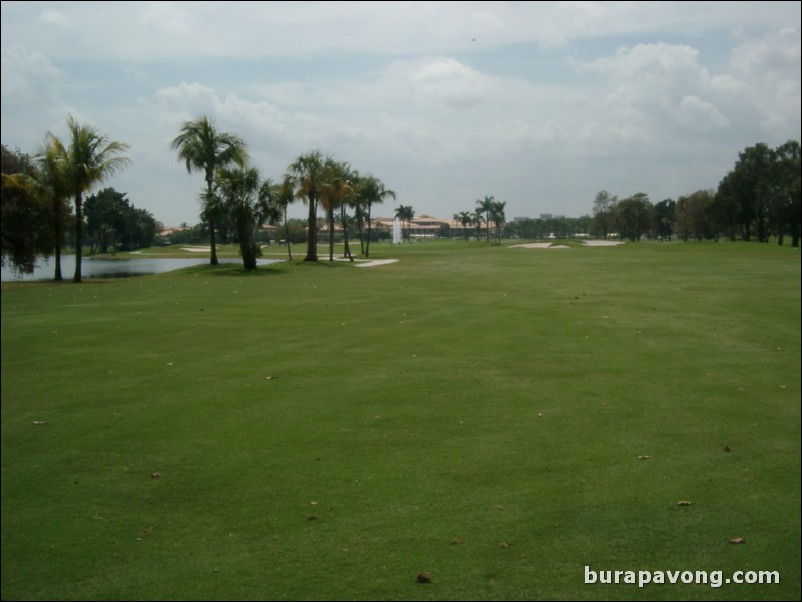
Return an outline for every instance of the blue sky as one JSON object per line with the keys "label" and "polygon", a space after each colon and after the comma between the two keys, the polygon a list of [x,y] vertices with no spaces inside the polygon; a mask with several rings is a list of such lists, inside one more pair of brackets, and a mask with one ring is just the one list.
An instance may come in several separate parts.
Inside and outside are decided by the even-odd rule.
{"label": "blue sky", "polygon": [[[168,146],[185,121],[206,113],[223,129],[242,136],[261,175],[278,180],[295,157],[316,148],[377,177],[398,194],[397,199],[376,213],[390,215],[397,204],[412,205],[416,213],[444,217],[475,208],[475,200],[489,194],[506,203],[507,218],[553,213],[575,216],[591,213],[594,195],[602,189],[621,197],[645,191],[653,202],[717,186],[744,147],[763,141],[773,146],[800,137],[800,2],[32,2],[2,2],[2,143],[34,154],[48,132],[64,137],[67,114],[130,146],[131,167],[107,182],[166,225],[197,224],[202,174],[188,175]],[[291,214],[304,216],[300,202]]]}

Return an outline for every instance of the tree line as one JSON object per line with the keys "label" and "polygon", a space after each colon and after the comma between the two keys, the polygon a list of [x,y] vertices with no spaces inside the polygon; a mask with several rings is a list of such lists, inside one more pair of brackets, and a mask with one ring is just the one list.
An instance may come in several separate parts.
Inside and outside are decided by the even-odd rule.
{"label": "tree line", "polygon": [[614,234],[632,241],[640,240],[642,236],[665,238],[676,236],[684,240],[717,240],[722,236],[735,240],[767,242],[773,235],[781,246],[786,236],[791,236],[793,247],[798,247],[802,217],[802,194],[800,190],[800,142],[791,140],[773,149],[763,142],[742,150],[734,166],[719,183],[717,190],[700,190],[674,200],[669,198],[652,205],[646,193],[637,193],[621,200],[606,191],[599,191],[594,199],[591,232],[595,235],[605,238]]}

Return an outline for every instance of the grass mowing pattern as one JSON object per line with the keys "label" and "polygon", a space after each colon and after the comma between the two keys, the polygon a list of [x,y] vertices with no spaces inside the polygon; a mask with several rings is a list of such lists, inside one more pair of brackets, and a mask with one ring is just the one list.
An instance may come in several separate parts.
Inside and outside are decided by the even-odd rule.
{"label": "grass mowing pattern", "polygon": [[[800,599],[800,263],[798,251],[755,244],[649,244],[556,250],[492,248],[479,243],[428,243],[392,248],[375,244],[373,254],[401,258],[397,264],[359,270],[345,264],[289,262],[246,274],[235,265],[205,266],[159,276],[73,284],[3,284],[2,297],[2,599]],[[583,584],[585,564],[596,570],[769,570],[781,571],[781,585],[655,585],[648,587]],[[415,583],[419,571],[429,571],[432,584]],[[731,537],[745,537],[746,545],[729,544]]]}

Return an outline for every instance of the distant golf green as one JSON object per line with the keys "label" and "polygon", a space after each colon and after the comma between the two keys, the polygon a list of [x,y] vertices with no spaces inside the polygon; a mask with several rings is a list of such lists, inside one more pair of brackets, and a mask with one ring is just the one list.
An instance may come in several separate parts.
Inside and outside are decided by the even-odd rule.
{"label": "distant golf green", "polygon": [[[370,254],[400,261],[371,268],[336,262],[286,262],[247,273],[238,265],[202,266],[156,276],[71,283],[2,283],[2,600],[240,599],[487,600],[800,600],[800,257],[798,249],[753,243],[639,243],[599,249],[568,242],[567,248],[531,249],[474,242],[427,242],[410,245],[375,244]],[[611,571],[675,572],[676,584],[585,583],[587,573],[603,576]],[[682,583],[699,572],[723,577],[720,583]],[[775,575],[779,584],[735,583]]]}

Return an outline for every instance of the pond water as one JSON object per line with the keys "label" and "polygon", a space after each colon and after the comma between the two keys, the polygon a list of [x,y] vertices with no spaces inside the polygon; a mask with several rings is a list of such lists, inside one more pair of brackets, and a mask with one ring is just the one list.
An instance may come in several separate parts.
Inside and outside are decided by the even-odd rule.
{"label": "pond water", "polygon": [[[119,278],[154,274],[167,272],[182,268],[205,264],[209,262],[209,257],[185,258],[148,258],[144,257],[133,259],[103,259],[88,257],[84,257],[81,265],[82,277]],[[27,274],[19,276],[6,266],[2,266],[2,281],[31,281],[52,280],[54,276],[55,262],[51,257],[48,261],[40,260],[33,274]],[[62,275],[65,281],[71,280],[74,274],[75,266],[75,255],[66,255],[61,257]],[[267,265],[281,261],[277,259],[258,259],[258,266]],[[241,258],[219,258],[220,263],[241,263]]]}

